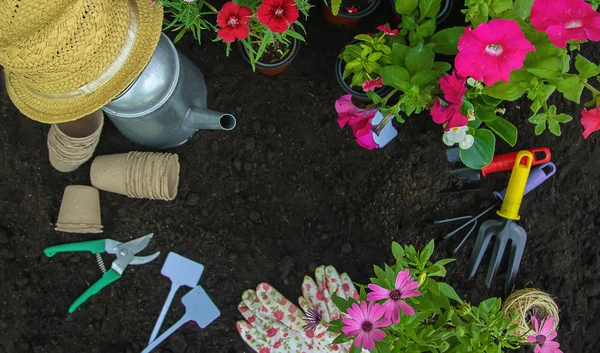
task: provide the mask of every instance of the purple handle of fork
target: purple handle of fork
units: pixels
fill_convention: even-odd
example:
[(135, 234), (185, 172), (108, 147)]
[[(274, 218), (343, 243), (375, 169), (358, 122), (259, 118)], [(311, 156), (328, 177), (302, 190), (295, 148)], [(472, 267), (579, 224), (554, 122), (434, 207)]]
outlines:
[[(538, 166), (531, 171), (528, 178), (525, 189), (524, 194), (525, 195), (537, 187), (556, 173), (556, 166), (551, 162), (546, 163)], [(493, 194), (495, 198), (499, 201), (503, 200), (506, 193), (506, 187), (502, 191), (495, 191)]]

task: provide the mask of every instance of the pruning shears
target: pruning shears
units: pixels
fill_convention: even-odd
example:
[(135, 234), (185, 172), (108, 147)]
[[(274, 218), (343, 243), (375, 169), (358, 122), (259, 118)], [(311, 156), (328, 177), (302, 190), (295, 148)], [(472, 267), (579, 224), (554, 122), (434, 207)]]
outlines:
[[(58, 253), (65, 252), (90, 252), (96, 255), (99, 266), (104, 273), (102, 277), (77, 298), (69, 308), (69, 313), (73, 313), (77, 308), (93, 295), (98, 293), (102, 289), (120, 278), (128, 265), (139, 265), (148, 263), (154, 260), (160, 253), (160, 251), (148, 256), (143, 256), (139, 257), (135, 255), (146, 247), (153, 235), (152, 233), (139, 238), (123, 243), (110, 239), (104, 239), (82, 242), (64, 244), (46, 248), (44, 251), (45, 256), (51, 257)], [(105, 252), (111, 254), (116, 255), (116, 259), (112, 262), (110, 270), (106, 271), (105, 267), (100, 254)]]

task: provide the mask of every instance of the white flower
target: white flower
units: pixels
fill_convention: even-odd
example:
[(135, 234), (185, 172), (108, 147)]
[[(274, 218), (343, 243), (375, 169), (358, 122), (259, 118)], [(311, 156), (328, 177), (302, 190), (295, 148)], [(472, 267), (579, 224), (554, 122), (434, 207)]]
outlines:
[(460, 149), (469, 149), (473, 145), (474, 141), (474, 136), (467, 134), (468, 128), (467, 126), (462, 126), (460, 127), (454, 127), (444, 133), (443, 137), (443, 141), (447, 146), (452, 146), (458, 142)]
[(467, 134), (459, 143), (459, 147), (464, 150), (466, 150), (472, 147), (474, 143), (474, 137), (471, 135)]

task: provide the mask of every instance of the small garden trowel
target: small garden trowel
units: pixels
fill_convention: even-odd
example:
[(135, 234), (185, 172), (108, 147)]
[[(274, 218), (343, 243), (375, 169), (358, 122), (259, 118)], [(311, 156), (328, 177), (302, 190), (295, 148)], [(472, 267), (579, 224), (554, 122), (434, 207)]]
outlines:
[[(518, 153), (519, 152), (513, 152), (495, 155), (489, 165), (479, 170), (466, 167), (460, 161), (460, 148), (451, 148), (446, 151), (447, 159), (453, 166), (450, 172), (456, 179), (452, 186), (438, 192), (439, 195), (450, 194), (480, 190), (483, 184), (481, 177), (485, 177), (489, 174), (498, 172), (511, 170)], [(551, 158), (551, 154), (549, 149), (545, 147), (534, 148), (526, 150), (533, 154), (533, 166), (549, 162)]]
[(153, 342), (158, 335), (163, 322), (178, 289), (182, 286), (187, 286), (193, 288), (197, 286), (204, 269), (203, 265), (173, 252), (170, 251), (160, 273), (164, 276), (169, 277), (172, 283), (169, 294), (165, 302), (152, 332), (149, 342), (149, 344)]

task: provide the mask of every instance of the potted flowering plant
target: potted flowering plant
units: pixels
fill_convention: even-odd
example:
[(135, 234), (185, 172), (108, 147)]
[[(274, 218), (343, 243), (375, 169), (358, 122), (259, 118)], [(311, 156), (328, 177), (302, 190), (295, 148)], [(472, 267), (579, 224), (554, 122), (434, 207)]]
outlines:
[(449, 16), (454, 3), (453, 0), (426, 0), (422, 1), (414, 0), (404, 0), (400, 1), (392, 0), (390, 1), (392, 8), (392, 25), (397, 28), (402, 22), (403, 16), (409, 15), (413, 15), (413, 12), (419, 8), (423, 14), (427, 14), (427, 8), (433, 9), (437, 9), (435, 17), (436, 22), (438, 25), (445, 21)]
[(600, 41), (600, 14), (594, 10), (594, 6), (582, 0), (518, 0), (514, 2), (503, 0), (469, 0), (465, 11), (467, 19), (473, 25), (466, 28), (458, 43), (458, 53), (455, 59), (455, 74), (444, 79), (448, 84), (442, 88), (444, 96), (437, 99), (431, 113), (433, 120), (445, 126), (443, 141), (448, 145), (459, 143), (461, 160), (469, 167), (479, 169), (490, 163), (494, 154), (496, 136), (512, 146), (516, 144), (518, 133), (514, 123), (501, 116), (506, 110), (500, 105), (506, 101), (515, 101), (525, 95), (530, 102), (530, 122), (535, 125), (535, 133), (539, 135), (547, 129), (555, 135), (560, 136), (562, 124), (573, 120), (570, 115), (558, 112), (556, 106), (548, 103), (549, 97), (558, 92), (566, 99), (579, 104), (584, 90), (588, 90), (593, 98), (584, 105), (592, 109), (583, 109), (580, 121), (584, 128), (584, 139), (600, 128), (600, 92), (590, 83), (590, 79), (599, 80), (600, 67), (577, 52), (581, 44), (587, 40)]
[(363, 19), (375, 11), (379, 5), (381, 0), (333, 0), (329, 3), (325, 0), (322, 2), (322, 9), (328, 24), (337, 29), (352, 29)]
[(284, 71), (298, 53), (300, 46), (300, 41), (305, 41), (304, 37), (294, 29), (295, 25), (303, 30), (305, 29), (298, 19), (300, 12), (307, 18), (311, 6), (307, 0), (238, 0), (225, 3), (217, 15), (217, 24), (219, 28), (216, 41), (220, 40), (226, 43), (226, 53), (228, 57), (231, 50), (231, 44), (237, 40), (241, 53), (251, 65), (254, 72), (256, 70), (267, 75), (276, 75)]
[(153, 0), (150, 4), (151, 7), (155, 6), (157, 1), (163, 5), (163, 10), (165, 14), (164, 26), (163, 30), (169, 30), (178, 32), (174, 40), (175, 43), (179, 41), (186, 32), (191, 32), (196, 40), (200, 43), (201, 39), (201, 32), (204, 30), (214, 30), (214, 25), (206, 20), (206, 16), (217, 14), (217, 9), (207, 1), (203, 0)]
[(329, 322), (329, 331), (341, 333), (332, 343), (353, 342), (351, 353), (357, 353), (364, 349), (377, 353), (422, 352), (502, 352), (506, 349), (516, 349), (523, 345), (536, 345), (535, 352), (560, 353), (559, 344), (554, 341), (556, 333), (553, 329), (554, 317), (533, 317), (529, 320), (531, 329), (523, 335), (515, 334), (517, 313), (513, 312), (506, 319), (502, 310), (502, 301), (498, 298), (490, 298), (475, 306), (463, 301), (451, 286), (439, 280), (445, 276), (447, 264), (454, 259), (443, 259), (436, 262), (429, 261), (435, 247), (432, 240), (420, 253), (412, 246), (401, 246), (395, 241), (392, 245), (392, 252), (396, 262), (393, 266), (374, 266), (375, 275), (367, 286), (358, 284), (360, 291), (359, 299), (343, 299), (333, 294), (331, 299), (343, 313), (341, 319)]
[[(392, 30), (387, 26), (380, 26), (381, 32), (373, 36), (359, 35), (355, 37), (360, 43), (347, 46), (340, 56), (345, 63), (341, 79), (349, 85), (361, 87), (372, 103), (363, 109), (357, 110), (346, 104), (339, 104), (343, 97), (335, 103), (340, 127), (349, 124), (359, 145), (368, 149), (383, 147), (373, 141), (381, 130), (394, 118), (401, 123), (405, 122), (404, 116), (409, 116), (431, 107), (438, 92), (438, 79), (452, 67), (449, 63), (435, 60), (435, 54), (456, 54), (456, 43), (463, 28), (459, 27), (446, 29), (435, 33), (429, 31)], [(378, 111), (384, 118), (371, 128), (372, 122)], [(403, 31), (409, 40), (399, 34)], [(435, 19), (433, 25), (435, 31)]]

